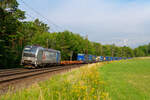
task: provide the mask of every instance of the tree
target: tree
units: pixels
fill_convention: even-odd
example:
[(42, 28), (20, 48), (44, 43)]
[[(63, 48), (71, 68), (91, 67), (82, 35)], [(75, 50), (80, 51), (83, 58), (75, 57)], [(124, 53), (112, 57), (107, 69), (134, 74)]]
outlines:
[(4, 9), (5, 10), (13, 11), (13, 10), (17, 9), (18, 5), (18, 2), (15, 0), (1, 0), (0, 3), (0, 8)]
[[(0, 67), (6, 68), (10, 65), (14, 65), (15, 62), (16, 64), (16, 59), (18, 59), (18, 56), (15, 56), (17, 52), (16, 53), (16, 49), (15, 46), (16, 48), (15, 42), (19, 42), (17, 40), (18, 35), (17, 32), (18, 28), (21, 24), (22, 23), (18, 20), (21, 19), (25, 18), (24, 16), (24, 12), (20, 11), (22, 10), (17, 9), (18, 4), (17, 3), (15, 0), (9, 1), (11, 0), (5, 0), (0, 2), (0, 24), (1, 22), (0, 27), (0, 41), (1, 45), (0, 46)], [(9, 64), (8, 62), (9, 60)], [(6, 2), (7, 1), (9, 2)]]

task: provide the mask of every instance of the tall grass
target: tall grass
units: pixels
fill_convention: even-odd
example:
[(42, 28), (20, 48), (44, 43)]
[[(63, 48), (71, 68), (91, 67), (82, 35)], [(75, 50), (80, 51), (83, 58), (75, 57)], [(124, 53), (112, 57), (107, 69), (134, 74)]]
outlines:
[(48, 80), (44, 82), (38, 83), (31, 86), (30, 88), (22, 90), (12, 94), (13, 93), (7, 93), (7, 94), (0, 97), (0, 100), (110, 100), (110, 99), (107, 92), (105, 90), (105, 82), (102, 80), (97, 66), (102, 66), (99, 64), (95, 64), (97, 65), (89, 65), (61, 75), (57, 75), (52, 77)]

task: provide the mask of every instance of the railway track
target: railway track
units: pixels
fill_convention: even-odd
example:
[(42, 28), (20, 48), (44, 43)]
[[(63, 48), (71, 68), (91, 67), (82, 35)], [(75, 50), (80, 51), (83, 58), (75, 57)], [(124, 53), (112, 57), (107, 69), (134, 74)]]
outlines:
[(0, 93), (3, 93), (3, 91), (7, 91), (9, 88), (9, 86), (16, 85), (19, 83), (21, 84), (21, 82), (24, 83), (25, 81), (30, 79), (31, 80), (35, 78), (41, 77), (42, 75), (46, 75), (50, 74), (52, 75), (58, 72), (58, 73), (62, 71), (72, 70), (70, 69), (75, 68), (82, 66), (84, 64), (79, 64), (81, 65), (75, 65), (61, 66), (46, 68), (36, 69), (32, 69), (18, 70), (14, 72), (15, 71), (8, 71), (11, 73), (0, 73)]
[[(0, 73), (0, 78), (13, 75), (17, 75), (21, 74), (30, 73), (32, 72), (45, 70), (50, 69), (50, 68), (46, 68), (36, 69), (23, 69), (20, 68), (20, 70), (15, 71), (17, 70), (6, 72)], [(57, 68), (55, 67), (51, 67), (52, 70), (52, 68)]]
[(14, 68), (12, 69), (0, 69), (0, 74), (10, 72), (14, 71), (18, 71), (24, 68)]
[(26, 71), (22, 71), (9, 73), (5, 74), (7, 73), (3, 74), (0, 74), (0, 84), (12, 81), (25, 78), (34, 76), (42, 74), (56, 71), (61, 70), (67, 69), (71, 69), (73, 67), (67, 66), (59, 66), (55, 67), (48, 68), (38, 69), (34, 69)]

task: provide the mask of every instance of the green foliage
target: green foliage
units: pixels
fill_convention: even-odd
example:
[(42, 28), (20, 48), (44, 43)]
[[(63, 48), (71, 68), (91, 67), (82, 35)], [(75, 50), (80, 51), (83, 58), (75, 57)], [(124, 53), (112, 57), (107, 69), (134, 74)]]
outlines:
[(5, 8), (15, 9), (18, 5), (17, 1), (15, 0), (1, 0), (0, 3), (0, 8), (7, 9)]
[(149, 56), (150, 54), (150, 43), (147, 45), (139, 46), (139, 47), (134, 49), (135, 56), (139, 57), (142, 56)]
[[(18, 64), (17, 59), (19, 59), (19, 55), (18, 57), (19, 52), (18, 49), (19, 49), (18, 42), (18, 33), (17, 35), (18, 28), (21, 24), (21, 22), (17, 19), (19, 19), (23, 18), (24, 14), (25, 13), (19, 10), (15, 10), (10, 12), (10, 10), (8, 11), (7, 9), (7, 11), (1, 8), (0, 9), (0, 24), (1, 22), (0, 27), (0, 41), (1, 39), (0, 44), (1, 42), (0, 49), (0, 67), (7, 68), (11, 68), (7, 66), (13, 65), (10, 67), (17, 67)], [(15, 14), (16, 16), (13, 15)]]

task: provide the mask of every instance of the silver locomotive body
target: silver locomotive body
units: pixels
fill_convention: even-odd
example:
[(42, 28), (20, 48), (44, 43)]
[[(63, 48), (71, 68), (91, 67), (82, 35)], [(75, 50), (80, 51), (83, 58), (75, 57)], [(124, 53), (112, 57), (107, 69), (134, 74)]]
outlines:
[(24, 65), (32, 65), (36, 67), (39, 66), (52, 65), (56, 64), (60, 64), (61, 60), (61, 56), (60, 51), (55, 50), (51, 49), (47, 49), (39, 46), (25, 46), (24, 51), (23, 49), (21, 64)]

